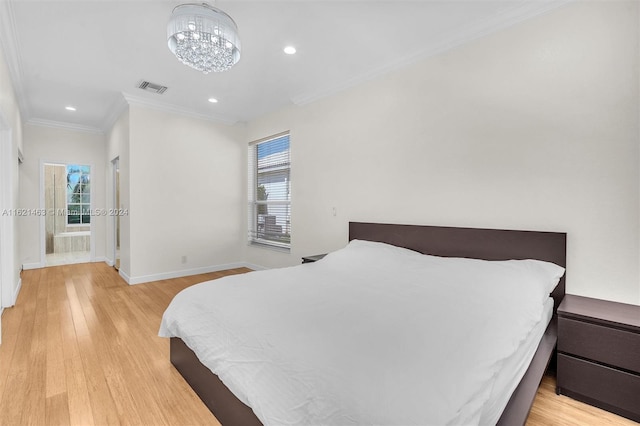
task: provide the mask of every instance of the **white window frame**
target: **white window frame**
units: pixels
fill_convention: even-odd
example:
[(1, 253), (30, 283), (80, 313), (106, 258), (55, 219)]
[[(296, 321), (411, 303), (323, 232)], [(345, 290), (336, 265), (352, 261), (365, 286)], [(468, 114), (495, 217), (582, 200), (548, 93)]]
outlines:
[[(248, 147), (248, 244), (281, 250), (290, 251), (291, 243), (291, 144), (289, 131), (251, 142)], [(257, 147), (262, 144), (283, 138), (287, 137), (289, 146), (288, 149), (288, 162), (270, 169), (273, 171), (287, 170), (287, 178), (285, 178), (288, 200), (258, 200), (258, 160)], [(260, 232), (260, 217), (259, 206), (284, 206), (286, 211), (285, 217), (280, 219), (277, 226), (283, 228), (283, 241), (278, 241), (272, 238), (265, 238), (264, 225), (263, 226), (263, 232)], [(290, 238), (286, 241), (286, 235)]]
[[(89, 187), (90, 188), (88, 193), (80, 192), (80, 203), (71, 203), (74, 205), (78, 205), (80, 210), (80, 223), (69, 223), (69, 216), (72, 216), (71, 211), (69, 207), (69, 202), (68, 197), (65, 196), (66, 210), (66, 227), (83, 227), (90, 226), (92, 221), (91, 214), (84, 216), (89, 216), (89, 222), (85, 223), (83, 221), (83, 206), (87, 207), (89, 212), (91, 212), (91, 183)], [(85, 166), (89, 167), (90, 172), (88, 174), (89, 178), (89, 182), (91, 182), (91, 177), (92, 171), (91, 167), (83, 164), (76, 164), (81, 167)], [(89, 196), (89, 203), (82, 202), (82, 196), (86, 194)], [(65, 164), (65, 171), (68, 176), (68, 168), (70, 164)], [(70, 165), (76, 165), (75, 163)], [(81, 177), (84, 173), (81, 173)]]

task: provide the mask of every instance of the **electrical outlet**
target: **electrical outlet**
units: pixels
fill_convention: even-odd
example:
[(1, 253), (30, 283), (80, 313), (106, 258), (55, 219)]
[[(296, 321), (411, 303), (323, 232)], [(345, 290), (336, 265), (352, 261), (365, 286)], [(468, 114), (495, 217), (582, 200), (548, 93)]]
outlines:
[(188, 256), (185, 255), (181, 256), (181, 262), (182, 264), (186, 264), (187, 262), (187, 257)]

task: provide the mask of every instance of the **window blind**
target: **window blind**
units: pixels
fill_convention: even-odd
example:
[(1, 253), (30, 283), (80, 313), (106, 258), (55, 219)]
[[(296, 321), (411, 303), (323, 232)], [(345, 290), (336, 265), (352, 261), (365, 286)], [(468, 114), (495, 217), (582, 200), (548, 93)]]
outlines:
[(290, 180), (290, 146), (289, 133), (287, 132), (250, 143), (248, 155), (249, 186), (248, 233), (250, 242), (283, 248), (290, 248), (291, 237)]

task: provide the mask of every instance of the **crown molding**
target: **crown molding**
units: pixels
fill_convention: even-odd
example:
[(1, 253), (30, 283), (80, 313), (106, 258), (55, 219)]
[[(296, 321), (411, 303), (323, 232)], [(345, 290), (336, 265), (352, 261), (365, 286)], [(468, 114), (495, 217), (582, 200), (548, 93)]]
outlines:
[(237, 123), (238, 119), (228, 119), (221, 115), (211, 114), (204, 114), (174, 105), (144, 98), (122, 92), (122, 95), (129, 105), (140, 106), (161, 111), (214, 122), (217, 122), (229, 125), (233, 125)]
[(11, 0), (0, 1), (0, 44), (4, 53), (6, 62), (13, 85), (14, 93), (23, 119), (30, 116), (29, 106), (24, 91), (24, 86), (22, 78), (22, 60), (20, 54), (19, 41), (18, 41), (12, 2)]
[(94, 134), (104, 134), (103, 129), (89, 126), (80, 125), (72, 123), (62, 122), (35, 118), (31, 118), (25, 122), (25, 124), (39, 126), (55, 128), (67, 130), (77, 131)]
[(575, 1), (571, 0), (527, 1), (521, 0), (518, 5), (508, 8), (493, 16), (465, 28), (459, 28), (445, 33), (439, 42), (428, 44), (423, 48), (400, 59), (351, 78), (340, 82), (334, 82), (314, 90), (302, 92), (289, 98), (295, 104), (301, 106), (329, 96), (374, 79), (391, 72), (444, 52), (451, 50), (459, 46), (517, 24), (521, 22), (559, 8)]
[(115, 123), (129, 106), (128, 102), (125, 98), (124, 94), (120, 93), (118, 97), (111, 107), (106, 115), (102, 121), (101, 126), (104, 133), (110, 132), (113, 127)]

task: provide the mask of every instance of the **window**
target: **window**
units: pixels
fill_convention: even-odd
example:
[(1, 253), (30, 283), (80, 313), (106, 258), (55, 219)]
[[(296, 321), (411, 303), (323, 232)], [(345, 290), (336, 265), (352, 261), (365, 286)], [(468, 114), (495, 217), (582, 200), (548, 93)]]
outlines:
[(90, 166), (67, 165), (67, 225), (90, 225)]
[(249, 145), (248, 165), (249, 177), (249, 189), (248, 194), (249, 200), (249, 239), (251, 243), (263, 244), (288, 249), (291, 241), (290, 228), (290, 155), (289, 132), (254, 142)]

